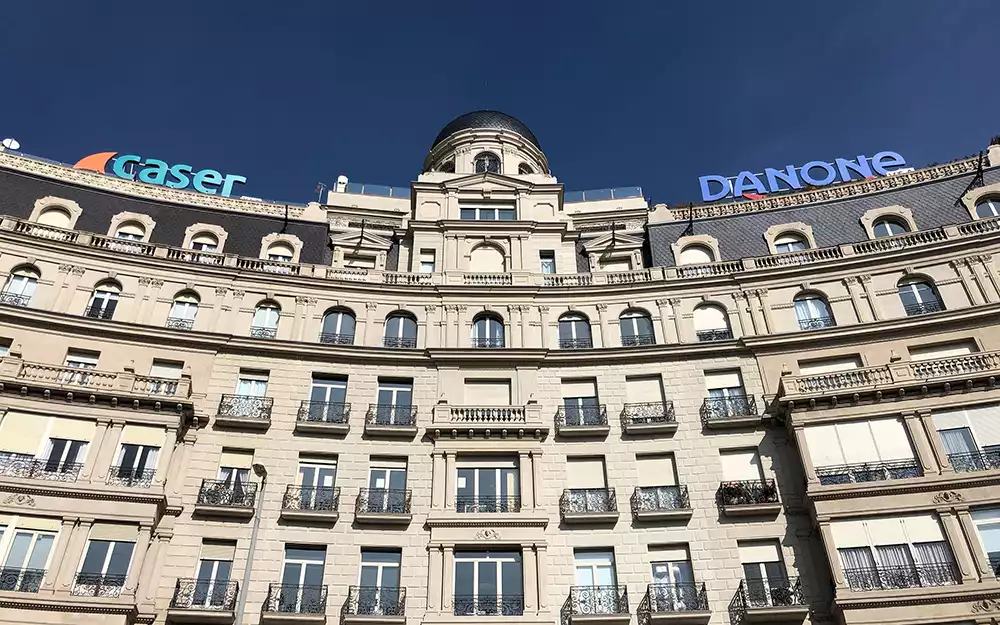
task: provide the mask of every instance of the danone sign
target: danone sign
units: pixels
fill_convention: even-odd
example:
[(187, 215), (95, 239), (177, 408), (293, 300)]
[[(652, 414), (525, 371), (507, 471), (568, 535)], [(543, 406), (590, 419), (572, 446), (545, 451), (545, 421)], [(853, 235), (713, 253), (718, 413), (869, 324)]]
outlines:
[(733, 177), (706, 175), (699, 178), (703, 201), (709, 202), (729, 197), (741, 197), (758, 198), (770, 193), (795, 189), (802, 189), (804, 185), (825, 186), (837, 181), (847, 181), (887, 175), (907, 164), (897, 152), (883, 151), (870, 158), (860, 154), (856, 160), (837, 158), (833, 164), (822, 161), (811, 161), (799, 167), (788, 165), (781, 169), (766, 168), (762, 174), (744, 171)]
[(246, 177), (231, 174), (225, 175), (216, 170), (210, 169), (194, 171), (191, 165), (183, 164), (168, 165), (165, 161), (132, 154), (121, 154), (114, 152), (104, 152), (88, 156), (75, 163), (74, 168), (84, 169), (111, 174), (127, 180), (135, 180), (177, 189), (193, 188), (197, 192), (212, 195), (230, 196), (235, 183), (246, 184)]

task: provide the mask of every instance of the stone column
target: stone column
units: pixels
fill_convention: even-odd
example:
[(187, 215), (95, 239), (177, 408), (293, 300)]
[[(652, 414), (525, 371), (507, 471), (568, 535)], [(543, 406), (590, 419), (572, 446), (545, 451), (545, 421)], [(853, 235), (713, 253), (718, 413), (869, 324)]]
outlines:
[(829, 521), (820, 521), (819, 526), (823, 544), (829, 564), (834, 579), (835, 585), (837, 591), (848, 589), (845, 580), (843, 570), (832, 534), (832, 529)]
[(158, 325), (156, 324), (150, 324), (150, 319), (156, 304), (159, 300), (164, 281), (160, 279), (149, 279), (149, 289), (141, 300), (137, 295), (135, 302), (135, 307), (139, 310), (135, 316), (135, 321), (149, 325)]
[(857, 277), (851, 276), (844, 279), (843, 281), (851, 298), (852, 303), (859, 321), (863, 323), (872, 321), (870, 309), (862, 300), (860, 283)]
[(603, 303), (598, 303), (596, 306), (598, 313), (599, 327), (600, 331), (601, 343), (600, 345), (594, 345), (594, 347), (610, 347), (610, 332), (606, 313), (607, 309), (607, 304)]
[(1000, 296), (1000, 283), (998, 280), (996, 272), (992, 266), (993, 257), (987, 253), (982, 255), (974, 256), (971, 266), (976, 273), (981, 275), (980, 283), (984, 285), (988, 282), (993, 289), (983, 289), (986, 296), (986, 300), (991, 303), (996, 302)]
[(133, 300), (133, 304), (130, 308), (127, 315), (123, 315), (123, 320), (131, 323), (141, 322), (140, 312), (148, 293), (152, 279), (148, 277), (140, 277), (138, 280), (138, 287)]
[(444, 310), (444, 314), (440, 329), (440, 343), (442, 347), (454, 347), (451, 342), (452, 334), (451, 329), (454, 322), (454, 318), (457, 313), (455, 305), (447, 304), (443, 306)]
[(295, 306), (292, 321), (292, 327), (290, 337), (294, 340), (302, 341), (302, 330), (304, 311), (308, 298), (301, 296), (295, 296)]
[(951, 260), (949, 264), (959, 278), (963, 288), (972, 305), (983, 305), (983, 300), (982, 295), (977, 285), (973, 284), (973, 278), (970, 277), (971, 270), (968, 264), (968, 259)]
[(745, 297), (749, 310), (749, 314), (753, 327), (752, 332), (745, 332), (748, 334), (767, 334), (766, 325), (759, 304), (758, 290), (750, 290), (742, 292), (743, 297)]
[(434, 451), (431, 455), (432, 457), (432, 482), (431, 486), (432, 490), (432, 508), (437, 509), (443, 509), (445, 495), (444, 478), (443, 471), (446, 463), (445, 454)]
[(43, 582), (40, 589), (41, 593), (51, 593), (55, 592), (56, 586), (56, 577), (61, 576), (63, 568), (68, 565), (65, 560), (69, 545), (75, 535), (75, 525), (79, 519), (76, 517), (64, 517), (61, 521), (61, 527), (56, 540), (55, 548), (51, 556), (50, 563)]
[(906, 428), (911, 440), (917, 459), (921, 466), (924, 475), (928, 475), (940, 473), (940, 467), (936, 461), (920, 421), (920, 417), (912, 411), (902, 413)]
[(771, 309), (768, 289), (764, 288), (755, 291), (760, 304), (760, 308), (764, 323), (764, 333), (771, 333), (775, 331), (775, 328), (771, 314)]
[(955, 510), (938, 511), (941, 520), (945, 535), (951, 547), (963, 583), (971, 582), (977, 577), (973, 563), (973, 558), (970, 547), (963, 534)]
[(681, 300), (678, 298), (671, 298), (667, 300), (671, 307), (675, 330), (676, 340), (679, 343), (686, 342), (686, 336), (683, 327), (683, 320), (680, 308), (680, 304)]
[(538, 305), (540, 328), (540, 333), (541, 347), (547, 349), (552, 349), (553, 347), (550, 340), (548, 327), (549, 321), (549, 306)]
[(519, 451), (519, 462), (518, 467), (521, 478), (521, 503), (522, 509), (534, 510), (535, 506), (533, 475), (533, 459), (531, 454), (527, 451)]
[(441, 604), (443, 608), (449, 607), (453, 606), (453, 596), (455, 585), (454, 576), (455, 572), (454, 547), (450, 545), (444, 546), (441, 594), (442, 600)]
[[(226, 303), (230, 289), (226, 287), (217, 287), (215, 290), (215, 297), (209, 322), (202, 326), (208, 331), (218, 331), (222, 322), (223, 316), (223, 309)], [(200, 306), (196, 319), (196, 324), (198, 324), (197, 317), (201, 316)]]
[(139, 587), (144, 589), (142, 603), (154, 604), (162, 577), (160, 574), (169, 544), (171, 533), (158, 531), (154, 535), (155, 542), (144, 562), (143, 570), (140, 575)]
[(507, 305), (506, 333), (505, 337), (506, 347), (521, 347), (521, 330), (519, 325), (520, 317), (520, 306), (514, 305)]
[(797, 426), (793, 430), (798, 450), (802, 463), (808, 486), (819, 486), (819, 481), (815, 471), (807, 441), (803, 427)]
[(950, 473), (954, 471), (948, 459), (947, 454), (943, 448), (932, 419), (930, 412), (926, 410), (919, 410), (915, 413), (919, 416), (924, 431), (938, 465), (941, 473)]
[[(511, 265), (512, 271), (521, 271), (524, 269), (523, 248), (523, 236), (517, 236), (511, 240)], [(518, 211), (517, 215), (521, 215), (520, 211)], [(518, 199), (518, 203), (520, 203), (520, 199)]]
[[(752, 303), (748, 292), (744, 291), (739, 291), (733, 294), (735, 305), (735, 309), (741, 325), (743, 335), (756, 335), (752, 310)], [(731, 315), (731, 311), (726, 311), (729, 325), (733, 327)], [(734, 330), (733, 336), (739, 336)], [(691, 337), (696, 340), (695, 336)]]
[(74, 584), (77, 570), (83, 559), (84, 552), (91, 528), (94, 522), (94, 518), (81, 518), (71, 535), (71, 540), (67, 548), (61, 569), (57, 572), (57, 581), (54, 592), (69, 592)]
[(381, 345), (381, 341), (379, 336), (377, 336), (374, 321), (374, 315), (377, 308), (377, 302), (366, 302), (365, 328), (364, 345), (371, 346)]
[(471, 327), (467, 317), (468, 305), (461, 304), (456, 307), (457, 313), (455, 319), (453, 346), (460, 348), (466, 347), (470, 345), (469, 337), (471, 336)]
[(430, 613), (435, 613), (442, 610), (443, 586), (443, 547), (433, 545), (428, 547), (428, 572), (427, 611)]
[(189, 429), (184, 435), (180, 446), (179, 453), (176, 453), (174, 460), (177, 469), (169, 472), (168, 477), (169, 491), (174, 495), (180, 496), (184, 485), (184, 478), (188, 472), (188, 467), (190, 460), (190, 456), (196, 441), (197, 436), (196, 433)]
[(429, 346), (438, 347), (444, 346), (441, 339), (439, 323), (437, 316), (438, 306), (434, 305), (425, 305), (424, 308), (426, 323), (426, 335), (425, 344)]
[[(58, 271), (55, 279), (50, 286), (50, 288), (43, 291), (36, 291), (35, 299), (37, 297), (38, 306), (45, 310), (56, 310), (59, 300), (63, 293), (68, 275), (73, 265), (65, 264), (58, 265)], [(39, 284), (44, 285), (45, 281), (40, 281)]]
[[(234, 328), (240, 331), (246, 331), (238, 323), (244, 298), (246, 294), (245, 290), (235, 289), (230, 291), (231, 295), (229, 310), (223, 312), (221, 319), (221, 327), (216, 330), (225, 333), (233, 333)], [(253, 313), (251, 311), (251, 323), (248, 325), (252, 325), (252, 317)], [(280, 324), (280, 313), (279, 315), (279, 326)]]
[(444, 452), (445, 466), (445, 480), (444, 478), (445, 491), (443, 494), (444, 508), (450, 508), (452, 503), (452, 499), (455, 495), (456, 489), (456, 479), (457, 475), (456, 468), (456, 456), (454, 452)]
[(118, 448), (124, 423), (123, 421), (113, 420), (102, 442), (102, 447), (96, 459), (97, 463), (97, 468), (95, 481), (103, 483), (106, 479)]
[(537, 581), (538, 575), (536, 554), (534, 544), (530, 545), (524, 545), (522, 548), (522, 569), (524, 573), (523, 585), (524, 593), (524, 614), (528, 615), (533, 613), (537, 613), (538, 597), (538, 586)]
[(157, 461), (157, 466), (154, 478), (154, 483), (162, 485), (165, 484), (173, 456), (174, 449), (177, 444), (177, 426), (171, 426), (166, 428), (165, 441), (159, 458)]
[(531, 479), (533, 487), (533, 503), (536, 507), (543, 499), (541, 492), (543, 487), (543, 483), (541, 475), (541, 469), (542, 453), (531, 452)]
[(546, 612), (548, 607), (547, 602), (548, 597), (547, 580), (548, 576), (547, 565), (547, 547), (543, 544), (535, 545), (538, 575), (537, 588), (538, 596), (538, 612), (542, 613)]
[(139, 530), (133, 552), (133, 561), (129, 568), (124, 590), (133, 592), (137, 598), (140, 596), (139, 585), (140, 575), (147, 557), (147, 550), (149, 549), (152, 526), (147, 524), (141, 524)]
[(66, 313), (71, 306), (80, 281), (86, 270), (86, 268), (68, 264), (59, 266), (60, 273), (65, 269), (67, 279), (63, 283), (60, 292), (56, 295), (55, 304), (53, 308), (54, 312)]
[(979, 543), (978, 536), (969, 508), (958, 508), (956, 512), (962, 531), (964, 538), (971, 549), (972, 558), (975, 564), (980, 582), (995, 579), (996, 575), (988, 559), (987, 555), (983, 550), (976, 547)]
[(88, 454), (88, 458), (78, 478), (81, 480), (89, 480), (91, 475), (100, 472), (95, 470), (101, 458), (101, 451), (106, 437), (107, 431), (111, 424), (111, 420), (98, 419), (96, 423), (95, 434), (93, 439), (89, 444), (92, 453)]
[(656, 303), (659, 309), (660, 324), (661, 332), (661, 341), (666, 344), (677, 343), (677, 338), (673, 329), (674, 327), (669, 321), (670, 299), (657, 299)]
[(859, 276), (859, 280), (862, 286), (869, 304), (874, 320), (877, 321), (883, 319), (881, 312), (877, 296), (871, 283), (872, 279), (870, 274), (863, 274)]

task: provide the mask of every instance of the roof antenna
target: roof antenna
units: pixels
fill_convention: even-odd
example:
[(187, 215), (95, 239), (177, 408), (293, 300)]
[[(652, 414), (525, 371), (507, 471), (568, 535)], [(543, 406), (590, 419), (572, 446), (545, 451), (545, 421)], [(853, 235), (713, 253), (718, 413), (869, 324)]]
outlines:
[(688, 224), (684, 231), (681, 234), (679, 238), (687, 236), (693, 236), (694, 232), (694, 221), (693, 206), (693, 202), (690, 202), (688, 208), (689, 217)]
[(962, 206), (962, 198), (970, 191), (985, 185), (984, 180), (983, 163), (984, 165), (984, 151), (980, 150), (979, 155), (976, 173), (975, 175), (969, 184), (956, 200), (954, 204), (956, 206)]
[(285, 234), (288, 226), (289, 214), (289, 207), (287, 203), (284, 206), (285, 209), (283, 225), (280, 232), (281, 234)]

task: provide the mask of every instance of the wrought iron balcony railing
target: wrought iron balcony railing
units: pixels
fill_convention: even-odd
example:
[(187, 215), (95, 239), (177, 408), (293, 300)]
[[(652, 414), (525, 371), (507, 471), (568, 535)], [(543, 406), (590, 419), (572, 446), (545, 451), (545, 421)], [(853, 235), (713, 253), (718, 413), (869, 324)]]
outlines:
[(732, 395), (727, 397), (709, 397), (704, 399), (701, 409), (701, 420), (703, 424), (731, 419), (756, 416), (758, 414), (754, 396), (742, 395)]
[(350, 416), (351, 404), (347, 403), (333, 402), (319, 402), (303, 400), (300, 404), (296, 419), (300, 422), (335, 424), (347, 424)]
[(916, 460), (898, 460), (894, 461), (864, 463), (836, 466), (816, 467), (816, 475), (821, 485), (828, 485), (871, 482), (899, 479), (913, 478), (922, 476), (922, 470)]
[(763, 480), (729, 481), (721, 483), (717, 493), (719, 505), (725, 507), (748, 505), (770, 504), (779, 503), (778, 492), (774, 479), (766, 479)]
[(904, 311), (907, 316), (914, 316), (938, 312), (945, 310), (943, 303), (939, 301), (930, 301), (928, 302), (923, 302), (907, 304), (903, 304)]
[(502, 495), (471, 497), (456, 497), (456, 511), (459, 513), (513, 513), (520, 512), (521, 508), (521, 500), (518, 494)]
[(114, 307), (104, 308), (99, 304), (97, 305), (89, 305), (84, 312), (84, 316), (89, 318), (105, 320), (109, 320), (113, 318), (114, 311)]
[(823, 316), (821, 317), (815, 317), (807, 319), (799, 319), (798, 324), (801, 331), (833, 327), (836, 325), (834, 318), (830, 316)]
[(273, 398), (267, 397), (243, 395), (230, 395), (226, 394), (221, 397), (217, 415), (221, 417), (262, 421), (270, 420), (273, 403)]
[(950, 562), (937, 563), (903, 566), (845, 569), (845, 581), (852, 590), (860, 591), (943, 586), (947, 585), (958, 584), (961, 579), (954, 563)]
[(28, 569), (4, 567), (0, 569), (0, 591), (5, 591), (31, 593), (38, 593), (45, 574), (45, 569)]
[(637, 613), (641, 622), (650, 620), (644, 616), (651, 614), (700, 611), (708, 611), (709, 607), (706, 588), (705, 584), (698, 585), (693, 583), (663, 584), (648, 584), (646, 593), (637, 609)]
[(71, 592), (72, 596), (95, 597), (119, 597), (126, 581), (126, 575), (81, 572), (76, 575)]
[(370, 404), (366, 417), (366, 424), (377, 426), (387, 426), (412, 427), (416, 425), (417, 407), (412, 405), (390, 404)]
[(636, 334), (634, 335), (621, 335), (621, 342), (623, 347), (628, 347), (646, 345), (651, 345), (655, 344), (655, 334)]
[(718, 329), (700, 330), (696, 331), (696, 337), (699, 342), (708, 342), (728, 340), (733, 339), (732, 331), (726, 327)]
[(557, 429), (561, 429), (577, 427), (604, 426), (608, 426), (608, 421), (606, 405), (602, 405), (566, 406), (562, 406), (558, 408), (555, 418), (555, 425)]
[(324, 614), (326, 610), (328, 589), (327, 585), (315, 585), (279, 584), (271, 583), (269, 587), (267, 596), (263, 606), (263, 612), (273, 612), (299, 614)]
[(806, 606), (805, 599), (803, 595), (799, 578), (777, 577), (770, 578), (747, 580), (741, 580), (737, 591), (728, 608), (731, 623), (735, 625), (744, 622), (749, 609), (775, 607)]
[(229, 481), (203, 479), (198, 493), (197, 504), (200, 505), (231, 508), (252, 508), (255, 504), (257, 489), (257, 483), (233, 483)]
[(0, 476), (63, 482), (76, 482), (83, 467), (83, 463), (67, 463), (54, 458), (50, 459), (40, 458), (19, 454), (12, 454), (0, 457)]
[(624, 405), (621, 417), (624, 425), (633, 425), (672, 423), (676, 421), (673, 401), (660, 401), (658, 402), (628, 403)]
[(318, 511), (333, 512), (339, 510), (340, 494), (340, 487), (321, 487), (288, 485), (282, 500), (282, 510)]
[(150, 488), (155, 474), (155, 469), (136, 469), (132, 467), (122, 466), (112, 466), (105, 481), (109, 485), (143, 488)]
[(560, 338), (558, 343), (559, 349), (589, 349), (593, 347), (593, 343), (592, 338)]
[(368, 616), (405, 616), (406, 587), (376, 586), (349, 586), (347, 602), (344, 607), (345, 613), (349, 615)]
[(493, 595), (455, 595), (453, 598), (454, 616), (522, 616), (524, 612), (524, 595), (507, 595), (503, 596)]
[(327, 333), (321, 333), (319, 337), (319, 342), (324, 344), (341, 345), (354, 345), (355, 334)]
[(192, 330), (194, 326), (194, 319), (190, 319), (173, 317), (168, 317), (164, 326), (169, 329), (186, 330)]
[(615, 488), (595, 488), (593, 489), (565, 489), (560, 498), (560, 514), (564, 517), (568, 514), (599, 514), (613, 512), (618, 512)]
[(501, 337), (502, 338), (472, 338), (471, 344), (473, 348), (505, 348), (505, 339)]
[(410, 348), (408, 349), (416, 348), (417, 344), (417, 339), (414, 337), (410, 338), (402, 337), (384, 337), (383, 342), (383, 346), (387, 348)]
[(631, 513), (666, 511), (687, 509), (691, 507), (687, 485), (636, 487), (630, 499)]
[(1000, 449), (991, 449), (968, 453), (948, 455), (949, 463), (956, 472), (970, 472), (1000, 469)]
[(31, 297), (30, 295), (24, 295), (8, 292), (0, 293), (0, 304), (5, 305), (19, 307), (27, 307), (30, 301)]
[(203, 610), (224, 612), (229, 611), (234, 611), (239, 589), (237, 581), (206, 579), (179, 578), (176, 582), (174, 591), (169, 606), (173, 610)]
[(574, 586), (570, 588), (569, 610), (571, 615), (578, 616), (609, 614), (628, 614), (630, 610), (627, 593), (627, 587), (623, 585), (602, 585), (598, 586)]
[(250, 329), (249, 337), (259, 339), (275, 339), (277, 335), (277, 327), (252, 326)]
[(402, 515), (411, 513), (411, 491), (407, 489), (381, 489), (361, 488), (356, 500), (356, 513), (389, 514), (397, 514)]

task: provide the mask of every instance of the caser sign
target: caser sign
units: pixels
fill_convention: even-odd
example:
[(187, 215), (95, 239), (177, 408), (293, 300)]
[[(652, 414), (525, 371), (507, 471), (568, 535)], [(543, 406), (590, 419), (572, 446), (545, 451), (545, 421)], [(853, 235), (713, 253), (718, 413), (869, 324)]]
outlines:
[(790, 164), (781, 169), (766, 168), (763, 174), (755, 174), (745, 170), (733, 178), (717, 175), (706, 175), (699, 178), (703, 201), (709, 202), (728, 197), (763, 195), (772, 192), (803, 188), (803, 183), (812, 186), (824, 186), (837, 181), (852, 181), (852, 173), (863, 179), (876, 175), (885, 176), (892, 172), (889, 168), (905, 167), (906, 163), (897, 152), (883, 151), (870, 158), (860, 154), (855, 161), (837, 158), (833, 164), (822, 161), (811, 161), (798, 168)]
[[(120, 155), (116, 152), (104, 152), (88, 156), (75, 163), (74, 168), (84, 169), (111, 174), (127, 180), (135, 180), (177, 189), (192, 188), (201, 193), (212, 195), (231, 196), (234, 183), (246, 184), (246, 177), (231, 174), (225, 175), (216, 170), (208, 169), (193, 171), (192, 166), (185, 164), (169, 165), (161, 160), (143, 157), (133, 154)], [(107, 170), (110, 162), (110, 172)]]

